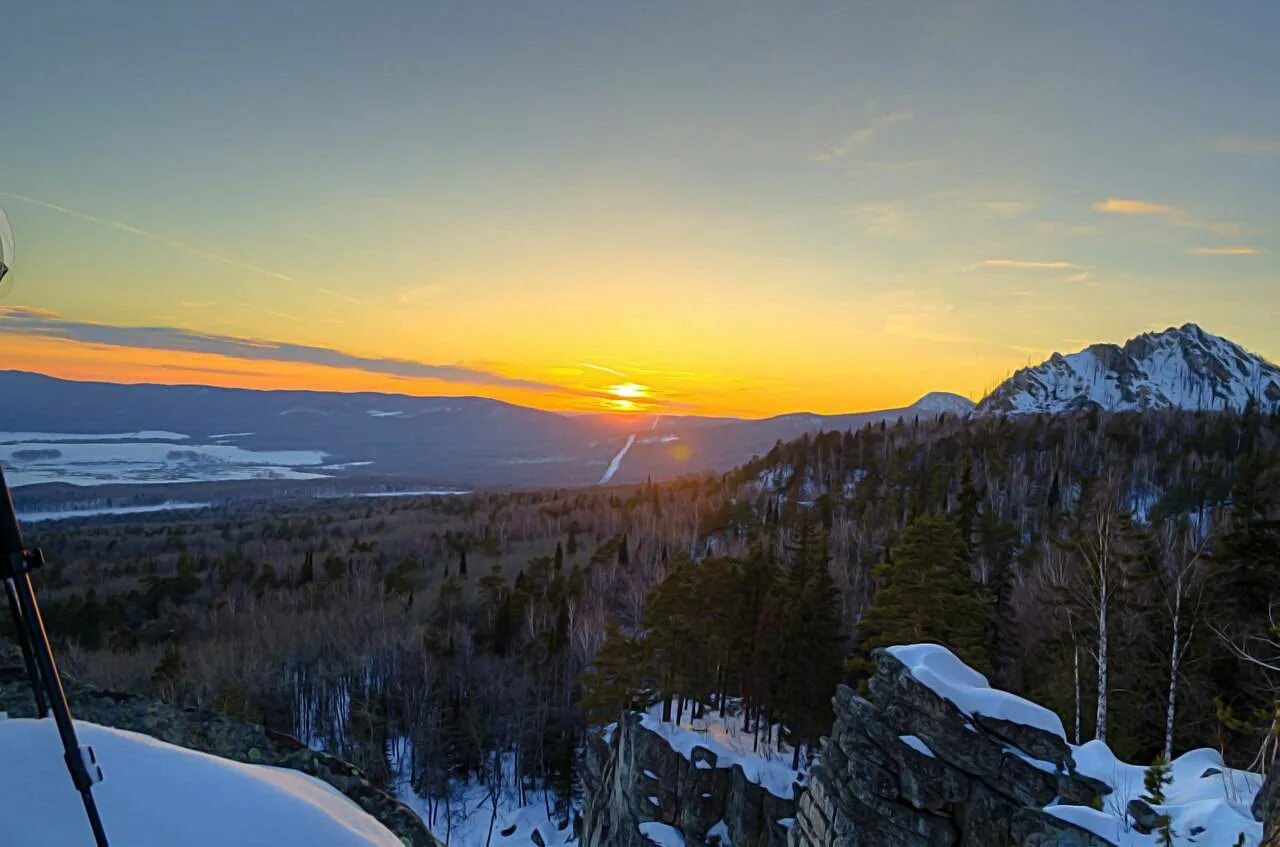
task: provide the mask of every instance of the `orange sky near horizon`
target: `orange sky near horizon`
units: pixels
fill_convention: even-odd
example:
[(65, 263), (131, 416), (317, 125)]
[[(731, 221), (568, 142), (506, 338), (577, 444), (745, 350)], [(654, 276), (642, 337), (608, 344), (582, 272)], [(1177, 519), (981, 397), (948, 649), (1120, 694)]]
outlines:
[(392, 393), (419, 396), (485, 396), (525, 406), (566, 413), (665, 414), (727, 415), (753, 418), (795, 411), (834, 413), (896, 407), (909, 404), (925, 392), (917, 389), (895, 390), (893, 379), (881, 391), (839, 398), (812, 408), (789, 405), (801, 389), (793, 385), (768, 383), (727, 385), (716, 382), (716, 375), (646, 373), (638, 371), (627, 377), (588, 365), (549, 367), (520, 375), (544, 378), (554, 386), (545, 390), (381, 374), (358, 369), (265, 360), (248, 360), (210, 353), (125, 347), (57, 338), (0, 334), (0, 359), (5, 369), (27, 371), (69, 380), (178, 385), (189, 384), (264, 390), (307, 390)]

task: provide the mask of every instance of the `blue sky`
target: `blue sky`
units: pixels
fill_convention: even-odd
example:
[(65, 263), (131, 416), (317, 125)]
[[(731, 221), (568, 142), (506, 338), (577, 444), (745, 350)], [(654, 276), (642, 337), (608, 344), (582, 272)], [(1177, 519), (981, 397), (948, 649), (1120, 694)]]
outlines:
[[(120, 3), (7, 9), (0, 69), (7, 118), (0, 153), (0, 197), (19, 235), (21, 263), (8, 304), (66, 322), (157, 327), (494, 374), (486, 381), (420, 379), (399, 390), (483, 393), (573, 408), (606, 372), (578, 366), (595, 362), (652, 388), (653, 402), (712, 411), (842, 410), (887, 405), (937, 387), (977, 395), (1014, 367), (1058, 351), (1193, 319), (1276, 360), (1279, 306), (1280, 6), (1274, 3), (866, 4), (664, 3), (625, 4)], [(23, 350), (30, 368), (146, 379), (145, 355), (124, 361), (97, 347), (55, 349), (33, 339)], [(525, 398), (488, 382), (563, 383), (563, 399)], [(320, 366), (270, 375), (275, 384), (337, 386)], [(4, 337), (18, 345), (24, 311)], [(364, 386), (388, 387), (375, 367)]]

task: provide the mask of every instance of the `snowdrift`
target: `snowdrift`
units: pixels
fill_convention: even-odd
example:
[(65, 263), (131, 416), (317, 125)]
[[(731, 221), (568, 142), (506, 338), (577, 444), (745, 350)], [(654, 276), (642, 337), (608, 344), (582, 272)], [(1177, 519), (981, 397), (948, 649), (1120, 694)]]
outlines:
[[(81, 742), (93, 746), (107, 778), (94, 789), (111, 844), (126, 847), (228, 847), (317, 847), (402, 847), (400, 839), (331, 786), (300, 772), (238, 763), (168, 744), (144, 735), (77, 721)], [(0, 827), (6, 847), (92, 847), (93, 842), (79, 798), (64, 767), (58, 735), (52, 720), (4, 719), (0, 721)]]

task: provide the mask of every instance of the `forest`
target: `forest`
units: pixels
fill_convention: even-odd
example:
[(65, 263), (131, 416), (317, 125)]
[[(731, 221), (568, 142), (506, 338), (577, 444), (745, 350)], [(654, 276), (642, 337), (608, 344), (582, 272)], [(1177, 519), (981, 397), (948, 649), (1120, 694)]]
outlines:
[(831, 720), (829, 700), (836, 683), (863, 681), (871, 649), (896, 643), (937, 640), (1006, 688), (1054, 707), (1076, 742), (1099, 737), (1130, 761), (1152, 761), (1198, 745), (1221, 749), (1233, 766), (1260, 768), (1275, 758), (1280, 671), (1275, 604), (1280, 595), (1280, 416), (1237, 413), (1079, 413), (1051, 416), (906, 419), (782, 443), (732, 473), (633, 486), (222, 506), (194, 513), (33, 524), (28, 532), (50, 560), (39, 578), (48, 623), (70, 673), (105, 687), (139, 692), (265, 724), (346, 756), (386, 785), (411, 786), (447, 821), (459, 781), (522, 788), (538, 795), (566, 822), (575, 804), (577, 756), (584, 734), (630, 708), (660, 707), (664, 717), (731, 709), (753, 733), (785, 742), (801, 769)]

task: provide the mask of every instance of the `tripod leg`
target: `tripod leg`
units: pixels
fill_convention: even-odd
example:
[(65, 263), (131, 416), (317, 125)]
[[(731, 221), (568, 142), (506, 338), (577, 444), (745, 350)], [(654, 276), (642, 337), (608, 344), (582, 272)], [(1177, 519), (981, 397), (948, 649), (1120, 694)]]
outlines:
[(17, 639), (23, 659), (27, 675), (31, 685), (35, 701), (37, 717), (44, 718), (48, 716), (48, 711), (43, 683), (39, 676), (32, 649), (30, 631), (20, 606), (13, 579), (4, 579), (5, 589)]
[(19, 607), (27, 623), (34, 657), (43, 680), (54, 720), (64, 748), (64, 759), (75, 786), (80, 794), (98, 847), (108, 847), (108, 842), (91, 789), (96, 780), (90, 773), (84, 750), (80, 747), (60, 676), (52, 652), (29, 573), (24, 570), (16, 574), (12, 580)]

